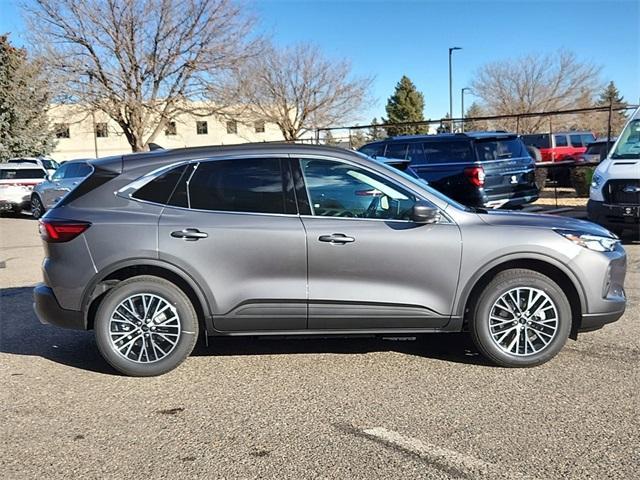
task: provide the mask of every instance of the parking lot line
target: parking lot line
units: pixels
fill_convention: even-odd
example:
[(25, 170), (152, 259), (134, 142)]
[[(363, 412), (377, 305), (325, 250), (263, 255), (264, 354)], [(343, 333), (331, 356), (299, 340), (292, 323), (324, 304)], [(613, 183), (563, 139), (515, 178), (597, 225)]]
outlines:
[(499, 466), (468, 455), (427, 443), (416, 438), (405, 436), (397, 432), (389, 430), (383, 427), (376, 427), (362, 430), (365, 436), (373, 440), (402, 450), (406, 452), (417, 456), (439, 469), (454, 475), (472, 479), (481, 478), (503, 478), (523, 480), (533, 480), (533, 477), (517, 472), (501, 470)]

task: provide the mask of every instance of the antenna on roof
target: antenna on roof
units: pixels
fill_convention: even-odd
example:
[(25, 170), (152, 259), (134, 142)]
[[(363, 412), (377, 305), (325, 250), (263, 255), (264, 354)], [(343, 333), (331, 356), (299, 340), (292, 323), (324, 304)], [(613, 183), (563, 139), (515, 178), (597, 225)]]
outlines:
[(161, 146), (155, 143), (148, 143), (149, 151), (162, 150), (164, 150), (165, 149)]

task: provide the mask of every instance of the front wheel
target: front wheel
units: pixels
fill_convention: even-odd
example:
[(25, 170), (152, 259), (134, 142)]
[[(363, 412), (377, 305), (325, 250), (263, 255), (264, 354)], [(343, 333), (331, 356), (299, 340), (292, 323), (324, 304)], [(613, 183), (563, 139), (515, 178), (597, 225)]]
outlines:
[(100, 352), (107, 362), (120, 372), (132, 376), (154, 376), (163, 374), (175, 368), (183, 362), (193, 349), (198, 335), (198, 319), (192, 303), (182, 290), (169, 281), (154, 276), (138, 276), (121, 282), (106, 294), (97, 311), (94, 324), (96, 340)]
[(535, 271), (523, 269), (514, 269), (501, 272), (489, 283), (481, 294), (476, 304), (474, 315), (470, 323), (470, 331), (474, 342), (479, 351), (487, 358), (498, 365), (506, 367), (528, 367), (542, 364), (554, 357), (565, 344), (571, 329), (572, 317), (570, 304), (565, 294), (555, 282), (546, 276)]

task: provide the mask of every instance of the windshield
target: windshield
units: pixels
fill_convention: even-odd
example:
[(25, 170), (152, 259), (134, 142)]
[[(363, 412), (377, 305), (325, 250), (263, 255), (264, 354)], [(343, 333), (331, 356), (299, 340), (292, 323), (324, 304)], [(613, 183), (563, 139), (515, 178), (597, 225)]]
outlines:
[(632, 121), (628, 123), (621, 136), (611, 156), (614, 159), (640, 159), (640, 122), (639, 113), (637, 113), (635, 118)]

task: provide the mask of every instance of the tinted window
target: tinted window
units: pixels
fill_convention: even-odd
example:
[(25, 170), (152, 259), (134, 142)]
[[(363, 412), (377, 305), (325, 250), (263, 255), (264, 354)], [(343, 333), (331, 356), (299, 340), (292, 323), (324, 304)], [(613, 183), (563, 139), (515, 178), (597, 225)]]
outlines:
[(592, 134), (583, 134), (581, 135), (583, 142), (583, 144), (586, 145), (595, 141), (596, 139), (594, 135)]
[(602, 151), (606, 149), (606, 144), (604, 145), (599, 143), (595, 143), (588, 146), (586, 152), (584, 153), (589, 154), (600, 154), (601, 152)]
[(474, 161), (473, 152), (472, 152), (470, 143), (466, 141), (452, 141), (450, 142), (440, 141), (428, 142), (424, 144), (424, 150), (428, 164), (439, 163), (468, 162)]
[(407, 144), (395, 143), (388, 143), (384, 157), (388, 158), (405, 159), (407, 151)]
[(265, 213), (285, 213), (285, 196), (281, 171), (281, 161), (277, 159), (249, 159), (245, 160), (212, 161), (200, 163), (189, 181), (190, 208), (208, 210)]
[(384, 146), (384, 144), (370, 144), (362, 147), (361, 147), (359, 151), (371, 157), (383, 156)]
[(570, 141), (572, 146), (575, 147), (582, 147), (583, 145), (583, 139), (582, 135), (576, 134), (572, 135), (570, 135)]
[(66, 173), (69, 168), (71, 164), (66, 164), (66, 163), (62, 165), (52, 174), (51, 180), (60, 180), (64, 178), (66, 174)]
[(73, 163), (68, 165), (68, 167), (65, 173), (63, 178), (83, 178), (91, 173), (91, 167), (85, 163)]
[(390, 219), (408, 220), (413, 206), (416, 201), (416, 197), (383, 178), (366, 170), (341, 162), (309, 159), (311, 160), (301, 160), (301, 168), (310, 199), (312, 214), (318, 216)]
[(521, 137), (524, 143), (529, 146), (533, 146), (537, 148), (550, 148), (549, 141), (549, 134), (531, 134), (529, 135), (524, 135)]
[(37, 164), (37, 160), (33, 159), (11, 159), (13, 160), (9, 160), (8, 163), (22, 163)]
[(529, 156), (524, 145), (520, 139), (514, 138), (513, 139), (495, 140), (485, 140), (476, 142), (475, 146), (478, 158), (481, 161), (496, 160), (514, 158), (520, 158)]
[(567, 137), (564, 135), (555, 135), (554, 138), (556, 147), (564, 147), (568, 146)]
[(42, 165), (43, 165), (45, 169), (54, 170), (58, 168), (59, 166), (56, 161), (44, 159), (42, 161)]
[(45, 171), (41, 169), (0, 169), (0, 180), (25, 179), (39, 179), (45, 177)]
[(410, 143), (408, 149), (407, 156), (406, 158), (410, 160), (412, 165), (421, 165), (426, 163), (426, 158), (423, 147), (422, 143)]
[(163, 204), (167, 203), (186, 166), (185, 165), (169, 170), (146, 184), (135, 192), (131, 197), (143, 200)]

